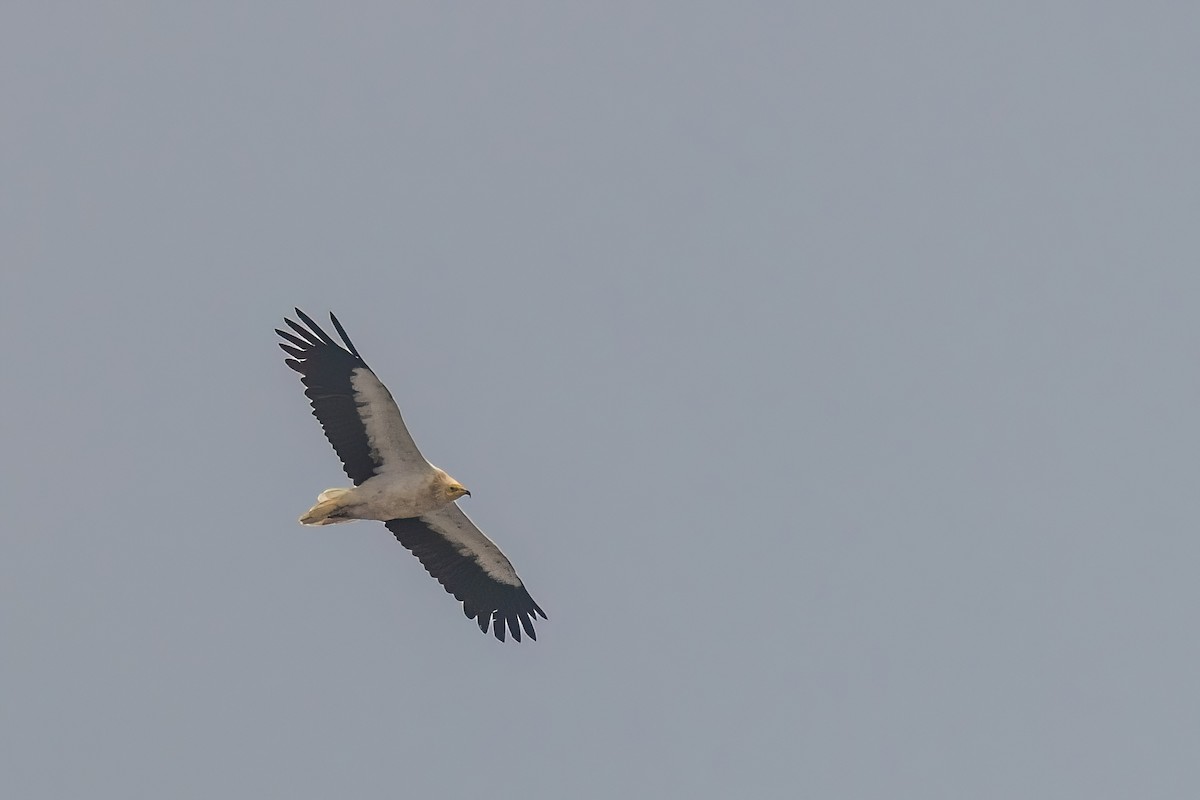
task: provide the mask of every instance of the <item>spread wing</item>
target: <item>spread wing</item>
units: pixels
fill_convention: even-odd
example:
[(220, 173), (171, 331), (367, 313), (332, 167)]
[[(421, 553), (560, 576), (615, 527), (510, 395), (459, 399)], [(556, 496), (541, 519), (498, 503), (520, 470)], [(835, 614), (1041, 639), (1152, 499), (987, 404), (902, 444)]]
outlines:
[(530, 596), (511, 563), (491, 540), (483, 534), (454, 502), (420, 518), (393, 519), (384, 523), (398, 540), (418, 558), (427, 571), (443, 585), (446, 590), (462, 603), (465, 615), (475, 620), (485, 634), (490, 624), (497, 639), (504, 641), (506, 627), (516, 641), (520, 642), (522, 627), (530, 639), (536, 640), (534, 621), (538, 615), (547, 620), (547, 615)]
[(348, 474), (356, 486), (377, 474), (428, 467), (427, 463), (416, 446), (391, 395), (363, 360), (335, 316), (329, 315), (345, 347), (338, 344), (305, 313), (296, 308), (296, 313), (303, 325), (285, 318), (285, 322), (294, 333), (277, 329), (276, 333), (287, 341), (278, 344), (290, 357), (284, 363), (300, 374), (315, 415)]

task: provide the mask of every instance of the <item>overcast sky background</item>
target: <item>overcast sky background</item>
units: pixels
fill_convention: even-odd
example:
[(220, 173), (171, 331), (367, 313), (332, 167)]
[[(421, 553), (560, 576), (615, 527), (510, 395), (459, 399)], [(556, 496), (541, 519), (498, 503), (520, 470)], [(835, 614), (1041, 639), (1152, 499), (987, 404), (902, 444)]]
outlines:
[[(0, 773), (11, 798), (469, 797), (1104, 798), (1200, 796), (1200, 689), (1197, 685), (1200, 213), (1200, 7), (1181, 3), (503, 4), (8, 4), (0, 12), (0, 333), (3, 337)], [(507, 552), (550, 619), (522, 645), (484, 637), (380, 524), (305, 530), (294, 521), (323, 488), (346, 483), (271, 333), (295, 304), (317, 316), (333, 309), (399, 402), (424, 453), (473, 489), (463, 507)]]

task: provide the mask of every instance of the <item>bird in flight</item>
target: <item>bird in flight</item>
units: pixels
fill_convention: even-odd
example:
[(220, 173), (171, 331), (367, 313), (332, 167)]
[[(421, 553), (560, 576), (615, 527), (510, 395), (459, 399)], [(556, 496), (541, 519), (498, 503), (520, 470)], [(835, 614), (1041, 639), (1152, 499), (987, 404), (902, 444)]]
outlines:
[(506, 555), (459, 509), (456, 500), (471, 493), (457, 480), (428, 462), (418, 450), (389, 391), (365, 363), (334, 314), (329, 316), (343, 344), (337, 343), (303, 311), (295, 310), (300, 323), (284, 318), (289, 331), (275, 329), (285, 341), (278, 344), (290, 357), (284, 363), (299, 373), (313, 412), (354, 486), (327, 489), (318, 496), (317, 503), (298, 520), (305, 525), (326, 525), (359, 520), (380, 520), (463, 607), (464, 612), (486, 634), (490, 625), (496, 638), (504, 642), (507, 630), (518, 643), (523, 632), (536, 641), (534, 619), (548, 617), (529, 594)]

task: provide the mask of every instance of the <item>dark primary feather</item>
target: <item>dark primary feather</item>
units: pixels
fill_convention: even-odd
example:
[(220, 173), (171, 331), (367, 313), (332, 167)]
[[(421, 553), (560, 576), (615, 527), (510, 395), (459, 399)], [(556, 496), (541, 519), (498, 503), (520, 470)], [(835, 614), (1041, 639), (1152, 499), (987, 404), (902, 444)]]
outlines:
[(346, 473), (357, 486), (373, 476), (378, 465), (372, 456), (365, 428), (358, 412), (350, 376), (355, 369), (369, 369), (334, 315), (330, 316), (345, 345), (341, 347), (305, 313), (296, 308), (296, 314), (307, 328), (285, 317), (285, 322), (296, 334), (277, 329), (277, 333), (290, 344), (278, 343), (284, 351), (295, 358), (284, 359), (287, 365), (300, 374), (314, 413), (344, 467)]
[(497, 639), (504, 642), (506, 627), (516, 641), (521, 641), (522, 627), (531, 640), (537, 640), (533, 620), (538, 616), (548, 620), (547, 615), (534, 601), (523, 585), (512, 586), (492, 579), (472, 557), (461, 554), (452, 542), (436, 532), (421, 517), (389, 520), (385, 524), (407, 549), (416, 555), (430, 575), (437, 579), (449, 593), (462, 602), (466, 616), (475, 620), (485, 634), (490, 624)]

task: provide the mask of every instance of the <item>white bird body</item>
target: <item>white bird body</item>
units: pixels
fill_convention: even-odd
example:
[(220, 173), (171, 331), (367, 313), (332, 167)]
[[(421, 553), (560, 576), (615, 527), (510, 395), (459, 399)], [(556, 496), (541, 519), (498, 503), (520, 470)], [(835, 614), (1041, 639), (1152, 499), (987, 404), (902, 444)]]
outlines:
[(426, 463), (425, 469), (406, 472), (385, 472), (372, 477), (357, 487), (327, 489), (318, 496), (318, 503), (298, 520), (304, 525), (324, 525), (360, 520), (388, 521), (392, 519), (419, 517), (439, 509), (454, 500), (447, 490), (458, 484), (442, 470)]

